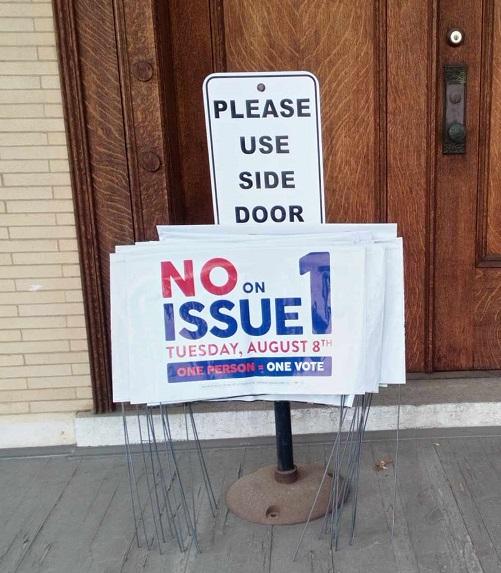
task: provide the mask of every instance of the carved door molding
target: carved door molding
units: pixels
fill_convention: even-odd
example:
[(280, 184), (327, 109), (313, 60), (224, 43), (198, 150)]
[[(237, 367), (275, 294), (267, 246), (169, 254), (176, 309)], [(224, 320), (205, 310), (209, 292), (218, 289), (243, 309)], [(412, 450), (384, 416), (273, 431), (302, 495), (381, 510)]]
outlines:
[(155, 28), (168, 22), (167, 3), (157, 3), (162, 13), (155, 12), (152, 1), (133, 1), (53, 0), (59, 52), (64, 107), (68, 141), (89, 345), (95, 412), (106, 412), (112, 410), (109, 292), (109, 255), (116, 245), (155, 239), (155, 225), (177, 220), (179, 209), (173, 182), (177, 181), (175, 157), (170, 154), (167, 134), (176, 132), (175, 126), (166, 124), (171, 117), (174, 122), (176, 116), (163, 106), (163, 102), (173, 101), (163, 90), (172, 71), (169, 61), (168, 36), (163, 35), (165, 44), (156, 42)]

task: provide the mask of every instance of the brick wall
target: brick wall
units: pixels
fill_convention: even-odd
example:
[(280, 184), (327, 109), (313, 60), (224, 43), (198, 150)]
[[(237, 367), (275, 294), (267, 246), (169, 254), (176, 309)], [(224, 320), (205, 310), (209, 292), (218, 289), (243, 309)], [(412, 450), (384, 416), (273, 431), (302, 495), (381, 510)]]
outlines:
[(51, 3), (47, 1), (0, 1), (0, 415), (20, 415), (36, 417), (42, 413), (73, 412), (91, 408), (91, 391), (79, 267), (58, 71)]

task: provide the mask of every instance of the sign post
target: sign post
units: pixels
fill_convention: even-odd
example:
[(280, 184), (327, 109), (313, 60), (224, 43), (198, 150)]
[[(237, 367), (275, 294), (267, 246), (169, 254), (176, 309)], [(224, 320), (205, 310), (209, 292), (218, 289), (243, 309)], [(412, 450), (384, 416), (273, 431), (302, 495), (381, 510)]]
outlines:
[[(272, 72), (268, 73), (243, 73), (213, 74), (207, 77), (203, 87), (215, 223), (269, 229), (281, 225), (296, 225), (324, 222), (324, 197), (319, 89), (318, 80), (309, 72)], [(228, 492), (227, 503), (234, 513), (248, 520), (263, 523), (297, 523), (306, 521), (323, 474), (323, 467), (313, 464), (299, 468), (294, 464), (290, 402), (274, 401), (277, 456), (277, 465), (272, 473), (268, 467), (237, 481)], [(329, 481), (324, 479), (324, 486), (318, 498), (313, 517), (325, 514), (328, 503)], [(269, 499), (269, 509), (263, 515), (256, 513), (254, 500), (265, 492)], [(294, 495), (286, 488), (294, 483)]]

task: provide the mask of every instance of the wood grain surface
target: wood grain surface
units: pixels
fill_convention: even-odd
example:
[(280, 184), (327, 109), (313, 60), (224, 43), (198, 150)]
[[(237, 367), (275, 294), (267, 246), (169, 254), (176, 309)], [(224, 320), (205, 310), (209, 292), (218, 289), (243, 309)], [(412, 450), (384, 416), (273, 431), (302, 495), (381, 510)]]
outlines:
[[(434, 366), (440, 370), (447, 370), (454, 366), (459, 369), (474, 368), (474, 316), (475, 308), (473, 300), (475, 254), (477, 181), (478, 173), (478, 132), (482, 8), (481, 3), (458, 0), (449, 0), (440, 4), (439, 35), (440, 39), (438, 65), (440, 87), (437, 108), (437, 129), (442, 130), (444, 98), (444, 81), (443, 67), (447, 64), (464, 64), (468, 66), (466, 106), (467, 128), (467, 152), (462, 155), (444, 155), (437, 149), (436, 179), (435, 310)], [(446, 38), (447, 30), (456, 26), (463, 28), (469, 40), (462, 45), (454, 48), (447, 45)]]
[(388, 134), (387, 165), (388, 221), (397, 221), (405, 246), (406, 322), (408, 326), (406, 339), (408, 367), (412, 371), (420, 371), (431, 368), (427, 352), (430, 336), (429, 323), (427, 319), (428, 295), (431, 274), (430, 270), (429, 245), (433, 240), (429, 214), (432, 185), (429, 175), (432, 168), (434, 127), (433, 114), (429, 114), (430, 105), (434, 112), (435, 88), (433, 59), (435, 10), (437, 5), (433, 2), (390, 0), (388, 4), (388, 26), (387, 71), (388, 83), (387, 126)]

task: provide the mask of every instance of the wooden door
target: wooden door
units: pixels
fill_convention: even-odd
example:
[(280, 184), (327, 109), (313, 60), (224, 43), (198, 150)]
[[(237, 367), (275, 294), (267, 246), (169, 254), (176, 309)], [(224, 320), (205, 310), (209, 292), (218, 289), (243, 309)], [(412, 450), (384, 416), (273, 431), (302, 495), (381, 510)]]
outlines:
[[(55, 4), (81, 255), (96, 409), (103, 412), (111, 407), (109, 341), (108, 255), (117, 244), (155, 238), (157, 223), (212, 223), (212, 211), (201, 83), (213, 71), (308, 70), (320, 78), (327, 216), (330, 222), (396, 221), (405, 242), (407, 357), (409, 371), (501, 369), (501, 287), (501, 146), (496, 139), (501, 130), (501, 0), (106, 0), (95, 3), (86, 0), (53, 0)], [(467, 143), (464, 155), (442, 155), (444, 65), (456, 63), (468, 66), (466, 105)], [(466, 41), (455, 48), (445, 42), (448, 28), (462, 27)]]
[[(435, 295), (434, 348), (433, 365), (438, 370), (501, 369), (501, 117), (501, 4), (499, 0), (472, 1), (464, 0), (449, 0), (441, 3), (439, 31), (439, 60), (440, 82), (444, 81), (442, 70), (446, 64), (465, 64), (467, 68), (466, 103), (466, 122), (467, 130), (466, 151), (465, 155), (444, 155), (437, 152), (436, 175)], [(448, 46), (445, 39), (447, 30), (457, 26), (464, 30), (465, 42), (459, 47)], [(443, 90), (437, 105), (440, 114), (443, 104)]]
[(432, 129), (428, 113), (433, 70), (427, 58), (432, 46), (432, 8), (422, 1), (382, 0), (263, 1), (231, 0), (196, 1), (172, 0), (170, 4), (170, 28), (180, 147), (179, 153), (185, 222), (202, 223), (212, 222), (212, 212), (201, 91), (203, 78), (213, 71), (309, 70), (318, 77), (321, 89), (326, 205), (328, 222), (368, 222), (397, 221), (406, 241), (408, 356), (409, 369), (416, 371), (430, 369), (427, 303), (429, 292), (427, 249), (430, 238), (427, 224), (429, 144)]

